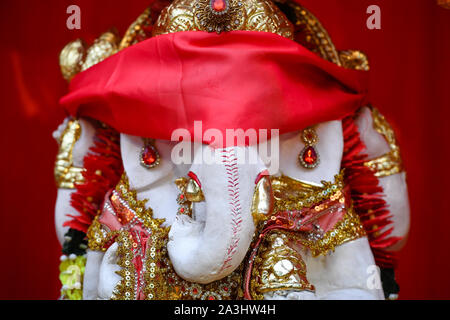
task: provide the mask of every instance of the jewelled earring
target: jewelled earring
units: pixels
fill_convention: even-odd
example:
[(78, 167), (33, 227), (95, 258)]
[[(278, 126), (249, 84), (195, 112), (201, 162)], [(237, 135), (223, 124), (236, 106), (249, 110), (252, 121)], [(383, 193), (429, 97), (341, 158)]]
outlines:
[(155, 139), (143, 138), (144, 142), (144, 145), (141, 151), (140, 156), (140, 162), (142, 166), (148, 169), (150, 169), (156, 167), (160, 162), (160, 156), (158, 151), (155, 146)]
[(302, 131), (301, 138), (305, 145), (305, 146), (300, 153), (298, 157), (299, 162), (304, 168), (311, 169), (317, 167), (320, 161), (319, 154), (315, 146), (318, 141), (318, 136), (313, 127), (308, 127)]

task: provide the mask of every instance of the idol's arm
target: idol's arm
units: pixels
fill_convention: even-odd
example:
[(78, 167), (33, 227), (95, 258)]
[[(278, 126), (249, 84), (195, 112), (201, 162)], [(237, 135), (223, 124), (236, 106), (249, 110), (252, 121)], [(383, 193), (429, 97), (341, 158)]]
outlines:
[(83, 257), (76, 257), (87, 248), (73, 248), (72, 244), (76, 242), (79, 246), (79, 241), (70, 241), (81, 233), (74, 230), (69, 230), (69, 226), (63, 225), (70, 219), (69, 215), (74, 216), (79, 215), (76, 210), (71, 204), (71, 199), (72, 195), (75, 191), (75, 184), (83, 181), (82, 170), (83, 172), (83, 160), (93, 143), (93, 139), (96, 131), (95, 127), (87, 120), (83, 119), (78, 119), (66, 118), (64, 121), (53, 134), (59, 145), (59, 149), (55, 165), (55, 178), (58, 188), (55, 209), (55, 226), (58, 239), (64, 250), (74, 254), (68, 253), (62, 256), (62, 262), (67, 261), (69, 271), (65, 270), (67, 278), (63, 286), (81, 289), (81, 283), (83, 283), (83, 289), (88, 298), (92, 296), (91, 292), (96, 292), (96, 285), (98, 277), (98, 271), (99, 259), (90, 258), (93, 254), (88, 250), (87, 256), (88, 260), (83, 278), (83, 272), (74, 270), (72, 264), (76, 264), (75, 259), (82, 261)]
[(375, 109), (364, 107), (360, 112), (356, 120), (362, 142), (365, 144), (369, 161), (365, 163), (372, 168), (379, 181), (379, 185), (383, 188), (383, 198), (386, 203), (391, 216), (392, 224), (379, 231), (381, 234), (393, 225), (393, 230), (390, 236), (402, 238), (399, 241), (385, 248), (385, 250), (392, 251), (399, 251), (404, 245), (408, 235), (410, 223), (410, 212), (408, 194), (406, 179), (406, 174), (402, 168), (400, 153), (396, 143), (394, 133), (392, 129), (381, 114)]
[(73, 215), (77, 215), (76, 210), (70, 205), (72, 193), (76, 190), (74, 184), (82, 181), (83, 160), (89, 149), (93, 144), (93, 139), (95, 132), (94, 126), (86, 120), (82, 119), (77, 120), (66, 118), (64, 121), (53, 134), (54, 138), (59, 142), (59, 150), (55, 165), (55, 179), (58, 187), (55, 211), (55, 226), (58, 239), (61, 245), (65, 242), (64, 235), (68, 232), (69, 226), (63, 226), (65, 222), (69, 219), (68, 214)]
[(397, 299), (399, 288), (395, 280), (396, 256), (396, 252), (402, 249), (406, 242), (409, 230), (410, 222), (410, 211), (406, 178), (406, 174), (403, 169), (399, 148), (396, 141), (394, 131), (383, 116), (374, 108), (364, 107), (360, 111), (356, 121), (360, 134), (361, 140), (365, 145), (369, 160), (365, 162), (365, 165), (370, 168), (374, 174), (378, 179), (378, 183), (383, 191), (382, 198), (385, 202), (386, 208), (389, 212), (389, 219), (392, 223), (380, 228), (375, 233), (376, 237), (382, 238), (377, 249), (377, 255), (381, 256), (381, 260), (388, 261), (380, 264), (381, 270), (381, 276), (385, 296), (389, 299)]

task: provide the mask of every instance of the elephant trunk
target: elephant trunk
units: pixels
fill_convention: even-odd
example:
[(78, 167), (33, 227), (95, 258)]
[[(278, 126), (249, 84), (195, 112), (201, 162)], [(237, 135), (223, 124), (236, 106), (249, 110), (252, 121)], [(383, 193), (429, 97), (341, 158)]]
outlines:
[(252, 159), (259, 159), (253, 163), (242, 158), (247, 152), (256, 153), (255, 148), (233, 147), (222, 149), (205, 148), (214, 155), (215, 162), (211, 164), (198, 164), (198, 157), (203, 155), (202, 149), (196, 152), (191, 170), (198, 178), (205, 198), (199, 209), (203, 209), (203, 220), (200, 212), (195, 212), (196, 219), (181, 214), (172, 225), (169, 235), (168, 252), (174, 268), (178, 275), (188, 281), (205, 284), (222, 278), (228, 275), (237, 268), (244, 258), (251, 243), (255, 228), (251, 212), (252, 198), (255, 186), (255, 178), (264, 168), (257, 155)]

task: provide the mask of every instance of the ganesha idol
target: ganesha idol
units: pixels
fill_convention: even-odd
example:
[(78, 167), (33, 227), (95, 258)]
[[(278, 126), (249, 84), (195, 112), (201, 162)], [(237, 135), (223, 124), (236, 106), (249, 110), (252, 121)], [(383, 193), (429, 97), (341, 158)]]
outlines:
[[(55, 213), (56, 231), (63, 248), (60, 267), (61, 299), (209, 299), (299, 299), (394, 299), (400, 290), (395, 280), (396, 256), (404, 244), (409, 228), (409, 209), (407, 189), (399, 148), (393, 130), (383, 115), (366, 98), (369, 63), (363, 52), (352, 50), (338, 51), (327, 32), (313, 14), (296, 1), (244, 0), (176, 0), (172, 1), (153, 1), (121, 37), (114, 30), (104, 33), (90, 45), (81, 40), (72, 41), (60, 53), (62, 75), (70, 82), (69, 92), (59, 102), (69, 115), (54, 133), (60, 149), (54, 166), (58, 191)], [(225, 135), (228, 129), (244, 132), (244, 136), (221, 145), (207, 133), (216, 132)], [(280, 133), (252, 139), (245, 135), (250, 130)], [(194, 123), (202, 123), (202, 133), (195, 132)], [(204, 161), (205, 150), (215, 161)], [(181, 130), (188, 139), (172, 134)]]

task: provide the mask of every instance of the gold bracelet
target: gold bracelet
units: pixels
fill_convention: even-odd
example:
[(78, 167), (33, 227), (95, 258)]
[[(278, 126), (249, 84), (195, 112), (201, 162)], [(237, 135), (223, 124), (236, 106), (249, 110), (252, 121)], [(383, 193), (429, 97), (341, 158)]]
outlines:
[(373, 171), (376, 177), (383, 177), (399, 173), (403, 171), (403, 167), (401, 158), (400, 154), (400, 150), (396, 140), (394, 131), (381, 113), (375, 108), (371, 107), (371, 110), (373, 118), (373, 125), (376, 131), (383, 135), (389, 145), (391, 150), (385, 154), (374, 159), (365, 162), (364, 165), (369, 168)]
[(72, 154), (73, 148), (76, 142), (80, 138), (81, 132), (81, 126), (78, 120), (74, 119), (69, 121), (59, 140), (59, 150), (56, 158), (54, 170), (55, 181), (58, 188), (75, 189), (75, 183), (81, 183), (85, 181), (82, 173), (85, 169), (73, 166), (73, 158)]

